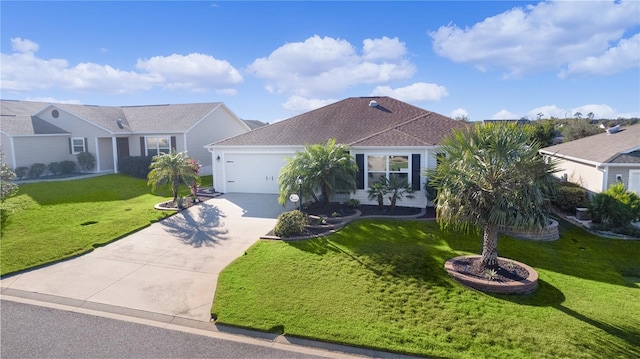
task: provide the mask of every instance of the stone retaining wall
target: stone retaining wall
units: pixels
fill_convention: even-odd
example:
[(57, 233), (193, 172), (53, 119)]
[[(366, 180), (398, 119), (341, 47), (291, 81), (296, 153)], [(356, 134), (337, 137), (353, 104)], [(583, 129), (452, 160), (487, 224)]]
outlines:
[(550, 219), (550, 224), (542, 230), (524, 230), (502, 229), (499, 231), (502, 233), (516, 238), (529, 240), (550, 241), (554, 241), (560, 239), (559, 228), (559, 224), (556, 220)]

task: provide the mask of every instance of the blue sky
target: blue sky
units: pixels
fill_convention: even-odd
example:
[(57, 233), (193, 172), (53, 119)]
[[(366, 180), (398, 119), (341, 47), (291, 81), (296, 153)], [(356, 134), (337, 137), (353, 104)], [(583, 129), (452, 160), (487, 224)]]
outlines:
[(299, 2), (178, 2), (158, 1), (136, 2), (15, 2), (3, 0), (0, 4), (1, 27), (0, 98), (7, 99), (78, 103), (97, 105), (136, 105), (222, 101), (243, 119), (275, 122), (348, 97), (386, 95), (450, 117), (466, 116), (472, 120), (550, 116), (563, 118), (577, 112), (594, 114), (596, 118), (640, 117), (640, 1), (529, 1)]

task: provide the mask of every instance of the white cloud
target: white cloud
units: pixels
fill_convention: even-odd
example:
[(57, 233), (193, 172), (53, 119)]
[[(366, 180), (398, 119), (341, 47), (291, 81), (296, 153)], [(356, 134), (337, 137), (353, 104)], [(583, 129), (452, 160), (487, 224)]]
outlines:
[(469, 114), (467, 110), (463, 108), (457, 108), (450, 113), (449, 117), (452, 118), (468, 118), (469, 116)]
[(82, 104), (82, 102), (76, 99), (60, 100), (56, 99), (52, 97), (28, 97), (24, 99), (24, 101), (45, 102), (50, 103), (71, 104)]
[(378, 84), (410, 78), (416, 72), (416, 67), (402, 56), (406, 53), (405, 45), (396, 39), (383, 38), (363, 41), (365, 45), (364, 55), (359, 55), (351, 44), (345, 40), (328, 37), (322, 38), (316, 35), (302, 42), (288, 43), (273, 51), (268, 57), (258, 58), (247, 68), (247, 72), (266, 81), (265, 90), (274, 93), (286, 93), (310, 98), (335, 94), (347, 88), (362, 84)]
[(593, 113), (595, 119), (614, 119), (619, 117), (626, 118), (635, 118), (640, 117), (640, 113), (620, 113), (618, 112), (610, 106), (605, 104), (587, 104), (571, 108), (560, 108), (555, 105), (548, 105), (535, 108), (531, 110), (527, 113), (530, 119), (536, 119), (538, 113), (542, 113), (544, 118), (548, 118), (552, 117), (559, 118), (572, 118), (577, 112), (581, 113), (583, 117), (587, 117), (589, 113)]
[(378, 86), (371, 92), (370, 96), (388, 96), (402, 101), (409, 102), (439, 101), (444, 97), (448, 96), (448, 93), (445, 87), (436, 84), (419, 82), (408, 86), (394, 89), (388, 86)]
[(194, 53), (186, 55), (174, 54), (166, 57), (158, 56), (143, 60), (138, 60), (136, 67), (138, 71), (124, 71), (110, 66), (87, 62), (71, 66), (65, 59), (43, 59), (36, 56), (39, 45), (27, 39), (13, 38), (12, 43), (14, 54), (0, 54), (1, 67), (0, 72), (3, 90), (19, 92), (40, 89), (62, 88), (67, 89), (122, 94), (133, 93), (148, 90), (157, 87), (194, 91), (204, 91), (211, 90), (227, 94), (235, 94), (234, 86), (243, 81), (239, 72), (226, 61), (216, 59), (212, 56)]
[(173, 54), (165, 57), (161, 56), (156, 56), (149, 59), (142, 60), (138, 60), (135, 68), (160, 76), (163, 80), (163, 86), (172, 89), (185, 89), (195, 91), (204, 91), (212, 88), (222, 89), (226, 89), (243, 81), (242, 77), (238, 71), (226, 61), (217, 59), (211, 56), (197, 53), (193, 53), (186, 55)]
[(385, 36), (380, 39), (365, 39), (363, 42), (363, 59), (367, 60), (384, 59), (394, 59), (399, 58), (405, 55), (407, 51), (405, 43), (399, 41), (397, 37), (391, 39)]
[[(591, 57), (607, 59), (606, 68), (610, 69), (618, 67), (628, 68), (629, 58), (624, 37), (626, 31), (631, 31), (640, 24), (640, 19), (637, 15), (640, 11), (640, 2), (634, 1), (607, 2), (601, 1), (584, 1), (578, 7), (574, 1), (549, 1), (523, 7), (517, 7), (484, 20), (464, 29), (452, 24), (440, 27), (437, 31), (429, 33), (433, 40), (433, 49), (439, 55), (461, 63), (471, 63), (477, 68), (484, 71), (495, 69), (505, 72), (505, 77), (517, 77), (527, 73), (550, 70), (558, 70), (565, 66), (573, 64), (586, 71), (590, 69), (580, 64)], [(611, 43), (619, 41), (621, 50), (607, 54)], [(608, 73), (600, 70), (594, 73)], [(597, 70), (599, 66), (590, 66)]]
[(296, 113), (302, 113), (306, 112), (328, 105), (337, 101), (336, 99), (313, 99), (294, 95), (289, 97), (287, 101), (283, 104), (283, 108), (291, 112)]
[(553, 117), (558, 118), (564, 118), (568, 115), (568, 111), (560, 108), (555, 105), (547, 105), (532, 109), (526, 114), (532, 119), (537, 118), (539, 113), (542, 113), (542, 118), (549, 118)]
[(640, 67), (640, 34), (638, 34), (628, 39), (621, 39), (617, 46), (609, 49), (604, 53), (598, 56), (593, 56), (574, 62), (568, 64), (567, 69), (562, 71), (559, 75), (562, 79), (569, 75), (585, 73), (590, 74), (609, 75), (630, 69)]
[(23, 53), (34, 53), (38, 51), (39, 45), (31, 40), (19, 38), (12, 38), (11, 41), (12, 48), (14, 52)]
[(508, 119), (517, 119), (521, 118), (517, 115), (512, 113), (505, 109), (503, 109), (496, 113), (497, 114), (492, 115), (491, 119), (501, 120)]

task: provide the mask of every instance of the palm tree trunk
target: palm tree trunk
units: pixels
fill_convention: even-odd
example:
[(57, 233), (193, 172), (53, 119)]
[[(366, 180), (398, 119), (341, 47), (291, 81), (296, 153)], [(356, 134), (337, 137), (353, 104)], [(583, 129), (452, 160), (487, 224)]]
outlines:
[(498, 255), (497, 251), (498, 233), (498, 226), (488, 223), (484, 225), (483, 234), (483, 244), (482, 259), (482, 263), (485, 268), (496, 268), (498, 265)]

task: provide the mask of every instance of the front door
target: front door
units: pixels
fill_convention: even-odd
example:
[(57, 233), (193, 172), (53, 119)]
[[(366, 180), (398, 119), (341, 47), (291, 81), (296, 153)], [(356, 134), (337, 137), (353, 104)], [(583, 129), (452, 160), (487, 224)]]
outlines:
[(127, 137), (118, 137), (117, 139), (116, 137), (117, 149), (117, 155), (118, 159), (119, 159), (130, 156), (129, 151), (129, 141)]

